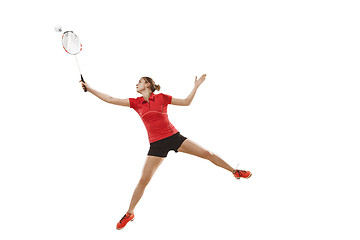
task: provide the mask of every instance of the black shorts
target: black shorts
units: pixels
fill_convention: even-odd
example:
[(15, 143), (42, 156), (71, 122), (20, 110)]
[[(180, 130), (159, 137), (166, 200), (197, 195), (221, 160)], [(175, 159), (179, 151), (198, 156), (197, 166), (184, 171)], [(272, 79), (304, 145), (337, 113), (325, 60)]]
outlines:
[(173, 151), (177, 152), (181, 145), (187, 138), (183, 136), (179, 132), (171, 136), (152, 143), (150, 143), (150, 148), (148, 154), (149, 156), (166, 157), (167, 157), (167, 155), (170, 150), (175, 150)]

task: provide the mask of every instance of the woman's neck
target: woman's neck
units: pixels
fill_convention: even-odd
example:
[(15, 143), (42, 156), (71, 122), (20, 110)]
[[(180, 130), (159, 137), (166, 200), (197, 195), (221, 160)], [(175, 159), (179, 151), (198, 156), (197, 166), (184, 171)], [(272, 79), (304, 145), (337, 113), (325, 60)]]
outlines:
[(144, 100), (149, 101), (149, 97), (150, 97), (152, 93), (149, 89), (148, 91), (141, 92), (141, 93), (143, 96)]

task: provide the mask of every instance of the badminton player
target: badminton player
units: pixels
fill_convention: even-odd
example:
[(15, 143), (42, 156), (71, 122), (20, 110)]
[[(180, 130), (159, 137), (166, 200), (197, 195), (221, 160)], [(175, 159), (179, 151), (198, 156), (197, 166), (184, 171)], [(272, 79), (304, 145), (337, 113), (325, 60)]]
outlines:
[(116, 228), (119, 230), (125, 227), (128, 222), (134, 220), (134, 209), (142, 196), (146, 187), (150, 181), (155, 172), (162, 162), (167, 156), (169, 151), (181, 152), (193, 155), (210, 161), (214, 164), (232, 173), (236, 179), (251, 177), (252, 173), (248, 171), (234, 169), (218, 156), (211, 152), (203, 148), (192, 141), (181, 135), (179, 131), (170, 123), (167, 113), (167, 108), (168, 104), (184, 106), (189, 106), (193, 99), (199, 86), (204, 82), (207, 74), (203, 74), (198, 80), (195, 76), (195, 83), (193, 89), (186, 99), (178, 99), (162, 93), (158, 94), (154, 94), (155, 90), (159, 91), (160, 87), (149, 77), (142, 77), (136, 85), (137, 92), (142, 95), (141, 97), (125, 99), (121, 99), (115, 98), (91, 88), (88, 84), (81, 81), (82, 87), (100, 99), (108, 103), (133, 108), (140, 116), (147, 130), (150, 146), (140, 180), (133, 194), (128, 211), (118, 223)]

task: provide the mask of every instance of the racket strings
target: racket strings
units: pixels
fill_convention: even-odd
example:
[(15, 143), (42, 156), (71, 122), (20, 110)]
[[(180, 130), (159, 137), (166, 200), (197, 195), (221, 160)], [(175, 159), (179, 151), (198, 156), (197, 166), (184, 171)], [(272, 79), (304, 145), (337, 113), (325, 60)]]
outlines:
[(64, 33), (62, 41), (64, 49), (70, 54), (72, 54), (74, 55), (78, 53), (82, 50), (82, 46), (80, 42), (80, 40), (77, 36), (77, 35), (72, 32), (67, 32), (65, 33)]

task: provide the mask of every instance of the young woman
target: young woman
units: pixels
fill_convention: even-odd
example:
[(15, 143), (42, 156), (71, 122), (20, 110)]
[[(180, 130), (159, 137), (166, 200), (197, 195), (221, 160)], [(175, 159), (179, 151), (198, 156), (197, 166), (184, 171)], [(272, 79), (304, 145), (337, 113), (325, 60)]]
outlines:
[(155, 172), (171, 149), (177, 152), (182, 152), (200, 157), (211, 161), (212, 163), (229, 171), (238, 179), (251, 177), (252, 173), (248, 171), (234, 169), (230, 166), (221, 158), (209, 151), (201, 147), (192, 141), (181, 135), (177, 129), (170, 123), (167, 113), (167, 105), (170, 104), (184, 106), (189, 106), (191, 103), (199, 86), (204, 82), (207, 74), (203, 74), (198, 80), (195, 76), (195, 84), (193, 89), (186, 99), (178, 99), (165, 94), (154, 94), (155, 90), (160, 90), (160, 86), (156, 84), (150, 77), (142, 77), (136, 86), (136, 90), (143, 96), (137, 98), (121, 99), (115, 98), (95, 90), (86, 83), (81, 82), (83, 88), (97, 97), (106, 102), (117, 105), (133, 108), (140, 116), (144, 123), (148, 133), (150, 147), (140, 180), (133, 194), (128, 211), (118, 223), (116, 228), (119, 230), (125, 227), (128, 222), (134, 220), (134, 209), (138, 202), (142, 196), (147, 185), (150, 181)]

